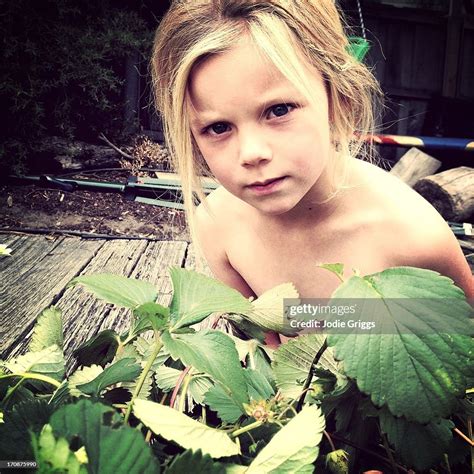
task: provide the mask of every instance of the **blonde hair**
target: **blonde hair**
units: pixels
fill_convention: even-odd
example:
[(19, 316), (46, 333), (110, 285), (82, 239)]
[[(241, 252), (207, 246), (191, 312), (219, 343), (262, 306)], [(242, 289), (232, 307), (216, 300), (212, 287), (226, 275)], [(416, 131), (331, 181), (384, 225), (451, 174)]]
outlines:
[(304, 61), (322, 74), (328, 95), (331, 134), (338, 158), (332, 166), (332, 178), (336, 189), (344, 185), (347, 157), (360, 155), (367, 152), (362, 136), (374, 130), (373, 102), (382, 96), (378, 84), (368, 68), (355, 60), (348, 52), (348, 41), (339, 12), (333, 0), (175, 0), (159, 26), (155, 38), (152, 60), (152, 75), (157, 109), (162, 114), (165, 136), (176, 170), (180, 174), (188, 224), (194, 238), (194, 213), (196, 198), (204, 200), (199, 174), (206, 170), (204, 161), (193, 139), (187, 113), (188, 80), (194, 66), (207, 57), (230, 49), (246, 34), (266, 57), (311, 103), (315, 103)]

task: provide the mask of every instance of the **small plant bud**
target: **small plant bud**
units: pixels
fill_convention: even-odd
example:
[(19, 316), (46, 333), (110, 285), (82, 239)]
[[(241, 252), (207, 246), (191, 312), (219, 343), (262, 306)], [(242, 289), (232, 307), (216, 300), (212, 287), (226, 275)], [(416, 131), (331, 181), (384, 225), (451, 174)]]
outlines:
[(331, 473), (336, 474), (348, 474), (349, 470), (348, 459), (348, 454), (344, 450), (340, 449), (331, 452), (326, 455), (326, 466), (330, 471)]

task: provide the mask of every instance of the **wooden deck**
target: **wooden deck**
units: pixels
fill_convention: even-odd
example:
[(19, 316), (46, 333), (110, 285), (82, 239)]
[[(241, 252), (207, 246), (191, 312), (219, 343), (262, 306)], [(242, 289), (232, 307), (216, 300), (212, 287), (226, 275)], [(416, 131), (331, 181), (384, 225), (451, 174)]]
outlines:
[(168, 305), (172, 294), (172, 287), (168, 272), (170, 266), (188, 267), (193, 265), (194, 258), (186, 241), (161, 241), (118, 239), (111, 240), (61, 236), (0, 234), (0, 243), (8, 245), (12, 250), (11, 257), (0, 257), (0, 360), (26, 352), (36, 317), (47, 307), (54, 304), (63, 311), (65, 354), (71, 368), (73, 350), (94, 334), (104, 329), (112, 328), (120, 331), (128, 327), (129, 310), (115, 308), (87, 293), (80, 287), (67, 288), (67, 284), (78, 275), (97, 273), (112, 273), (146, 280), (154, 284), (158, 290), (160, 303)]

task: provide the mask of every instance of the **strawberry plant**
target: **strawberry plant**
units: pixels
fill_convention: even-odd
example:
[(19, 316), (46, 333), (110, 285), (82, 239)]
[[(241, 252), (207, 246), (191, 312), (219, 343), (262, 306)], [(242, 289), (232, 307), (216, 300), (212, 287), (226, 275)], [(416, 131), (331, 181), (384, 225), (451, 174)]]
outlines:
[[(262, 329), (290, 333), (282, 314), (282, 299), (299, 297), (291, 283), (278, 286), (252, 302), (222, 283), (197, 273), (177, 268), (170, 270), (174, 291), (169, 308), (157, 303), (157, 292), (150, 283), (114, 275), (91, 275), (76, 277), (70, 285), (81, 285), (105, 301), (131, 310), (129, 330), (120, 334), (110, 329), (99, 333), (74, 352), (78, 368), (67, 376), (63, 345), (62, 318), (59, 308), (49, 307), (39, 316), (27, 354), (0, 363), (0, 460), (35, 460), (40, 473), (64, 472), (79, 473), (168, 473), (189, 472), (232, 473), (355, 472), (377, 468), (390, 472), (436, 468), (440, 472), (460, 472), (472, 462), (468, 437), (471, 429), (473, 372), (472, 309), (461, 291), (448, 279), (428, 270), (400, 267), (363, 277), (355, 275), (343, 282), (333, 295), (333, 299), (357, 298), (363, 302), (362, 313), (367, 313), (384, 331), (330, 331), (299, 335), (274, 350), (264, 346)], [(239, 336), (199, 324), (215, 312), (238, 326)], [(328, 269), (342, 275), (341, 266), (328, 264)], [(377, 312), (373, 312), (373, 302), (381, 303)]]

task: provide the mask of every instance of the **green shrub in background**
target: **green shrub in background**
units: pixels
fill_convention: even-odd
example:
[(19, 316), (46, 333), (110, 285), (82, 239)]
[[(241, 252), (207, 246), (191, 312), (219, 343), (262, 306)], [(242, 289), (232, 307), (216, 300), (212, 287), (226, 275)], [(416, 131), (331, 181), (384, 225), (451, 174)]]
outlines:
[(124, 138), (124, 84), (126, 58), (132, 54), (140, 54), (145, 62), (153, 33), (139, 13), (141, 2), (126, 10), (118, 7), (116, 2), (100, 2), (64, 0), (33, 2), (26, 0), (0, 1), (3, 12), (0, 29), (1, 39), (0, 86), (0, 107), (7, 119), (2, 121), (0, 156), (3, 163), (20, 169), (28, 153), (36, 148), (38, 144), (45, 136), (53, 135), (95, 142), (100, 131), (115, 139)]

